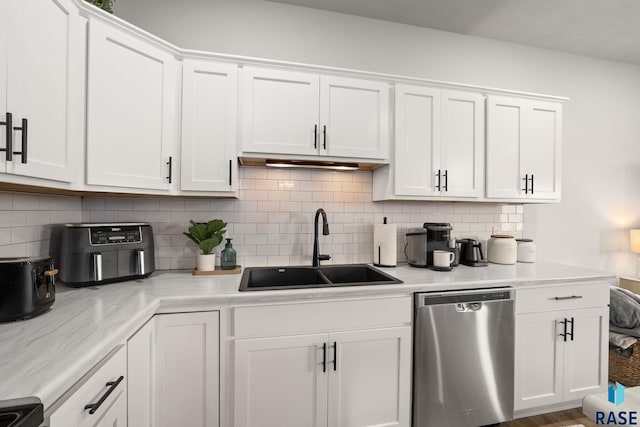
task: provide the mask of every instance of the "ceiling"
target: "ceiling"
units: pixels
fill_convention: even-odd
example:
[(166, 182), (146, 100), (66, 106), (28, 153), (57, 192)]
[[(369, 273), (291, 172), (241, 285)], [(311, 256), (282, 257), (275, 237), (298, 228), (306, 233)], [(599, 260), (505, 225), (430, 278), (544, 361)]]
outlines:
[(271, 0), (278, 2), (418, 26), (516, 43), (640, 65), (640, 0)]

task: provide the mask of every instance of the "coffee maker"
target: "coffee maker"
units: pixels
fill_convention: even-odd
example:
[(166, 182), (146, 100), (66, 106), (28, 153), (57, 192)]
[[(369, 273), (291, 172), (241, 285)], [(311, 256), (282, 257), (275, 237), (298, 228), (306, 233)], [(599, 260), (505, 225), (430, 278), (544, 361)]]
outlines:
[(433, 251), (436, 250), (450, 251), (449, 244), (452, 228), (451, 223), (443, 223), (427, 222), (422, 225), (427, 231), (427, 265), (433, 265)]
[(436, 223), (428, 222), (423, 224), (422, 228), (410, 228), (406, 234), (407, 238), (406, 254), (409, 265), (416, 267), (427, 267), (433, 265), (433, 251), (437, 250), (452, 251), (449, 247), (449, 241), (452, 229), (450, 223)]

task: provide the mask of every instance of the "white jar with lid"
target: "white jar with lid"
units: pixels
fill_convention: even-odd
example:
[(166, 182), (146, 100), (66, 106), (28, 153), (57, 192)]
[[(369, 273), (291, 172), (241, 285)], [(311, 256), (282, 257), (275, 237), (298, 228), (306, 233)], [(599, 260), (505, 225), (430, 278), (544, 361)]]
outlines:
[(508, 235), (492, 235), (487, 242), (487, 257), (489, 262), (499, 264), (515, 264), (517, 260), (517, 244), (514, 236)]
[(536, 258), (536, 246), (532, 239), (524, 239), (516, 239), (517, 245), (517, 261), (525, 263), (531, 263), (535, 262)]

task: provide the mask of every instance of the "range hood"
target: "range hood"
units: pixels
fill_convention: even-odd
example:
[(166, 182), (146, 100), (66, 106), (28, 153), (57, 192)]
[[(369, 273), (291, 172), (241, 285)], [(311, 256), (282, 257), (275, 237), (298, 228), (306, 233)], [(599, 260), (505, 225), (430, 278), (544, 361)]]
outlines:
[(296, 168), (319, 169), (345, 171), (362, 170), (373, 170), (386, 165), (381, 163), (344, 162), (339, 161), (323, 160), (278, 159), (274, 158), (266, 158), (238, 157), (239, 164), (243, 166), (262, 166), (280, 168)]

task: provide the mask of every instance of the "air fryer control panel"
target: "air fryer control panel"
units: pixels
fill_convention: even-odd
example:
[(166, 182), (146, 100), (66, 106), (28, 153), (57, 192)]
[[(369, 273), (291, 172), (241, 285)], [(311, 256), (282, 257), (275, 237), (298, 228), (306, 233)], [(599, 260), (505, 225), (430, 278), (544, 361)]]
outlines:
[(121, 244), (134, 243), (138, 243), (142, 242), (142, 234), (139, 226), (103, 226), (101, 227), (93, 227), (89, 229), (90, 243), (92, 245)]

